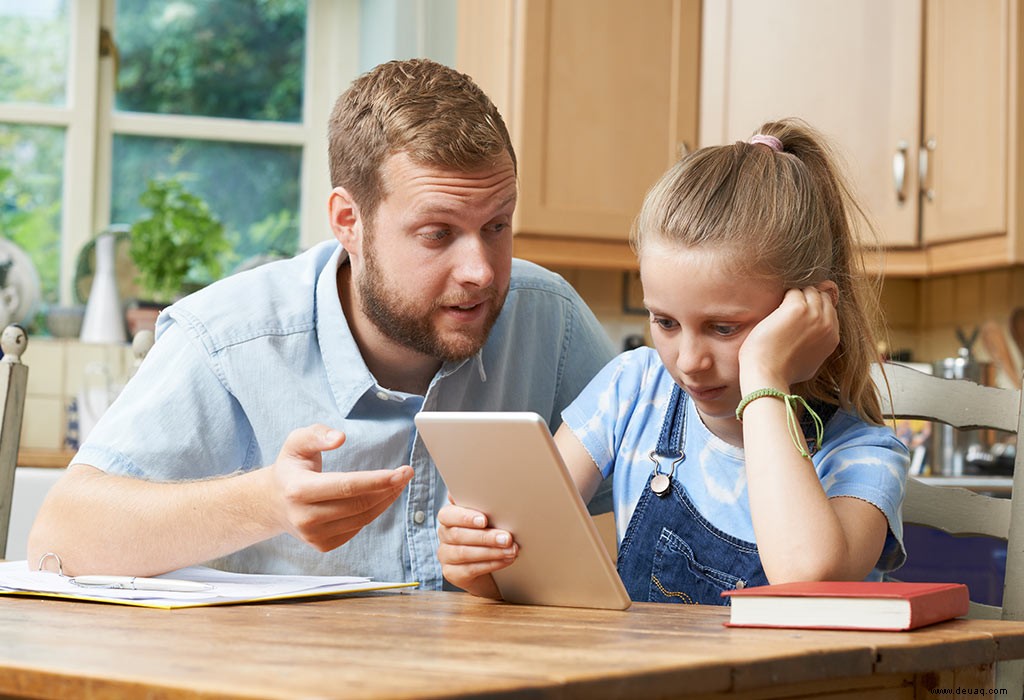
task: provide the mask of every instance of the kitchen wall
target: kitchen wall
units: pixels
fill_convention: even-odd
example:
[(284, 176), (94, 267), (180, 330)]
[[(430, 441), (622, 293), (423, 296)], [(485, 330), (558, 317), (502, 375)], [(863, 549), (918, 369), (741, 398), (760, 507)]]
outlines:
[[(29, 369), (24, 420), (20, 448), (56, 450), (65, 447), (69, 419), (67, 409), (72, 400), (83, 403), (81, 410), (87, 413), (91, 405), (98, 414), (112, 398), (134, 369), (134, 360), (130, 346), (84, 343), (74, 340), (37, 337), (31, 337), (22, 359)], [(76, 426), (80, 419), (72, 415), (71, 420)]]
[[(960, 345), (956, 332), (960, 327), (968, 336), (985, 321), (994, 320), (1006, 331), (1009, 346), (1020, 368), (1022, 355), (1009, 338), (1008, 321), (1014, 306), (1024, 306), (1024, 265), (1011, 268), (972, 273), (938, 276), (922, 280), (892, 279), (885, 283), (882, 301), (890, 332), (891, 349), (911, 349), (914, 360), (930, 362), (947, 357), (955, 356)], [(979, 339), (974, 348), (980, 360), (987, 361), (991, 359)], [(1003, 376), (998, 383), (1006, 383)]]
[(627, 337), (633, 335), (643, 335), (646, 344), (650, 344), (648, 316), (643, 308), (642, 294), (637, 273), (625, 273), (620, 271), (562, 268), (551, 268), (566, 279), (580, 294), (594, 312), (617, 348), (621, 350)]

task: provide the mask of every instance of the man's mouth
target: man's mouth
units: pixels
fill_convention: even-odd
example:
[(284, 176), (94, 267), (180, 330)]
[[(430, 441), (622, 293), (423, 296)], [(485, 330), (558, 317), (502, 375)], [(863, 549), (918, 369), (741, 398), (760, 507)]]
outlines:
[(486, 300), (480, 300), (475, 302), (466, 302), (458, 304), (452, 304), (444, 305), (442, 308), (449, 316), (464, 322), (472, 322), (487, 309)]

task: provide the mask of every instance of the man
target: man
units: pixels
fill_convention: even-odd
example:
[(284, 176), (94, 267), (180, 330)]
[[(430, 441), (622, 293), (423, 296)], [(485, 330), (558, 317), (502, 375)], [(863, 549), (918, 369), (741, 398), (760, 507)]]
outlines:
[(242, 572), (370, 575), (381, 580), (417, 580), (426, 588), (441, 588), (435, 517), (448, 494), (411, 422), (419, 410), (527, 410), (539, 412), (556, 428), (561, 410), (612, 355), (609, 341), (587, 308), (564, 279), (512, 257), (511, 221), (516, 201), (516, 161), (505, 125), (493, 104), (465, 75), (426, 60), (387, 63), (356, 80), (335, 105), (329, 129), (332, 186), (328, 209), (334, 238), (294, 258), (229, 277), (173, 305), (160, 315), (156, 343), (136, 375), (94, 429), (44, 503), (29, 538), (30, 560), (52, 551), (61, 556), (65, 572), (151, 575), (202, 562)]

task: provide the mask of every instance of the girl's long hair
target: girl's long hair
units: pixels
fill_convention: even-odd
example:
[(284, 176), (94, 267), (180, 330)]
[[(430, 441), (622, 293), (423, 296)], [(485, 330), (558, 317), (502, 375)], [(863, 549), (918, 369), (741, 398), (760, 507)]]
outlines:
[(877, 241), (877, 234), (842, 175), (837, 158), (824, 137), (800, 119), (787, 119), (763, 124), (756, 133), (778, 139), (783, 148), (777, 152), (771, 145), (743, 142), (701, 149), (684, 157), (667, 172), (648, 193), (633, 228), (631, 242), (639, 256), (645, 243), (654, 239), (671, 244), (722, 250), (738, 275), (780, 279), (786, 288), (804, 288), (831, 279), (838, 287), (839, 344), (812, 379), (792, 389), (802, 395), (840, 405), (879, 425), (883, 420), (878, 394), (868, 369), (877, 359), (876, 336), (882, 331), (879, 303), (880, 277), (872, 281), (864, 272), (863, 244)]

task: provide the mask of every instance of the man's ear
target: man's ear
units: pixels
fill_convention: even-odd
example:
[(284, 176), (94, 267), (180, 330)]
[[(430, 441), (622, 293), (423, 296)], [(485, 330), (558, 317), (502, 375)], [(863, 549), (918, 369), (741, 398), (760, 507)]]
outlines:
[(361, 247), (362, 235), (362, 223), (358, 206), (344, 187), (337, 187), (332, 190), (329, 199), (329, 220), (332, 231), (335, 237), (350, 255), (354, 252), (358, 255)]

